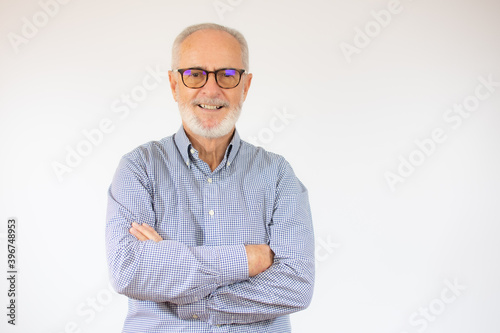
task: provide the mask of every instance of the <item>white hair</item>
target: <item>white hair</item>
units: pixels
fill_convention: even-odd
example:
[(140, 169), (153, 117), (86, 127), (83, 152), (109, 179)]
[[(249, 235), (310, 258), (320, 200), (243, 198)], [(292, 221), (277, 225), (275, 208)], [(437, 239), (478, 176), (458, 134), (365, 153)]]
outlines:
[(174, 42), (172, 50), (172, 70), (178, 69), (180, 54), (180, 47), (183, 41), (189, 36), (195, 32), (201, 30), (212, 30), (223, 31), (228, 33), (234, 37), (238, 42), (240, 46), (241, 50), (242, 57), (242, 61), (244, 68), (248, 73), (249, 69), (249, 54), (248, 45), (243, 35), (238, 31), (234, 29), (217, 24), (213, 23), (203, 23), (201, 24), (193, 25), (186, 28), (177, 36)]

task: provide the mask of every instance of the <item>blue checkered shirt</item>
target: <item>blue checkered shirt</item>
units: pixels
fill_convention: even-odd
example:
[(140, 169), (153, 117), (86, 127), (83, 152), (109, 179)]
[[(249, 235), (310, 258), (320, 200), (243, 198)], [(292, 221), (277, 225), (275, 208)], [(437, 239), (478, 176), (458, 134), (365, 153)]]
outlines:
[[(289, 314), (306, 308), (311, 300), (314, 282), (314, 244), (312, 223), (307, 191), (284, 158), (242, 141), (236, 130), (219, 166), (212, 172), (209, 166), (201, 160), (181, 127), (175, 135), (140, 146), (121, 159), (108, 193), (108, 207), (106, 229), (107, 256), (112, 283), (117, 292), (129, 297), (129, 309), (122, 332), (152, 333), (157, 332), (265, 332), (274, 333), (291, 332)], [(254, 277), (250, 277), (244, 244), (269, 244), (275, 255), (272, 267)], [(140, 241), (128, 232), (133, 221), (140, 224), (147, 223), (156, 229), (163, 241)]]

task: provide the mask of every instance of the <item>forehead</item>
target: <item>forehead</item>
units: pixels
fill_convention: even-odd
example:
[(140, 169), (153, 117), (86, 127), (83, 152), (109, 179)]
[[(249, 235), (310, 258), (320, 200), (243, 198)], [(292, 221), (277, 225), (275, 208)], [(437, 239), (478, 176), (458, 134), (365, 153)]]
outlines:
[(209, 70), (226, 67), (243, 68), (242, 59), (241, 48), (237, 40), (227, 32), (215, 30), (200, 30), (187, 37), (182, 43), (180, 49), (179, 68), (194, 67), (202, 67)]

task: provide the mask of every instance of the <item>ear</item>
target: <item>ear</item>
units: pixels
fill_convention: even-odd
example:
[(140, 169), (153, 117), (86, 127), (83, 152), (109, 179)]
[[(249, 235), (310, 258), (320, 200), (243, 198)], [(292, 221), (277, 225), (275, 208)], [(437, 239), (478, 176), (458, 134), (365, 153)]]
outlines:
[(173, 96), (174, 99), (177, 103), (177, 92), (176, 90), (178, 86), (177, 81), (177, 73), (172, 71), (169, 71), (168, 74), (169, 78), (170, 86)]
[(249, 75), (248, 73), (244, 79), (245, 80), (244, 85), (244, 93), (243, 91), (244, 96), (244, 100), (246, 100), (246, 97), (251, 84), (252, 78), (253, 76), (250, 72)]

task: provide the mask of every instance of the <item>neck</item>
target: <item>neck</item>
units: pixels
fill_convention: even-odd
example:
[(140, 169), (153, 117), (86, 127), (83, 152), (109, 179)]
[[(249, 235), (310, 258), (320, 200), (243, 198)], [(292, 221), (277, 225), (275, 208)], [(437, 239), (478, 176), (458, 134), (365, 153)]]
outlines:
[(199, 153), (199, 158), (208, 164), (211, 170), (214, 171), (224, 158), (225, 151), (231, 140), (234, 133), (234, 129), (224, 136), (217, 138), (208, 138), (200, 136), (195, 134), (186, 126), (184, 126), (184, 130), (192, 145)]

